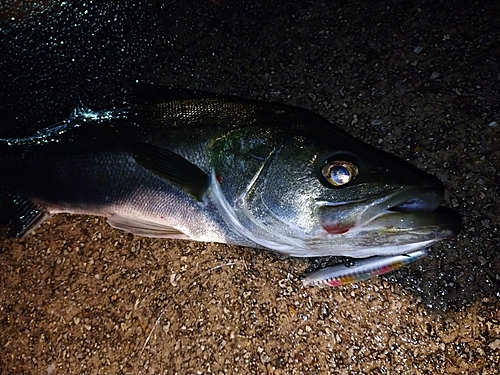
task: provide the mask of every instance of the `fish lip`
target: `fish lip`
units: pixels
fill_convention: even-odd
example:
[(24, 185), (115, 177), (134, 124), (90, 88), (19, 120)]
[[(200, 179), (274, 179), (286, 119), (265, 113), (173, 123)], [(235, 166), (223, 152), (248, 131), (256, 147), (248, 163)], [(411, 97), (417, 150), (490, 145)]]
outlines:
[(361, 230), (382, 230), (390, 228), (397, 228), (401, 230), (422, 230), (435, 232), (437, 238), (447, 238), (458, 234), (461, 228), (461, 222), (460, 215), (453, 210), (440, 206), (444, 196), (444, 190), (434, 185), (424, 185), (420, 186), (408, 186), (395, 189), (390, 193), (373, 198), (361, 199), (345, 203), (318, 202), (316, 209), (316, 214), (323, 229), (330, 234), (342, 234), (354, 229)]
[(388, 210), (382, 213), (360, 228), (367, 230), (383, 230), (389, 228), (397, 229), (401, 231), (426, 232), (434, 233), (436, 240), (454, 237), (460, 232), (462, 226), (461, 215), (456, 211), (448, 207), (440, 206), (433, 211), (417, 211), (409, 212)]

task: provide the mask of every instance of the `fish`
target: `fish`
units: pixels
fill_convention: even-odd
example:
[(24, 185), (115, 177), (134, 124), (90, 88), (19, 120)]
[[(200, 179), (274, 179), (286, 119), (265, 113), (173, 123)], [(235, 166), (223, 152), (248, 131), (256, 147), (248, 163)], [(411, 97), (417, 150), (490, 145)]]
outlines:
[(23, 239), (54, 214), (65, 213), (104, 216), (112, 227), (140, 236), (224, 243), (274, 251), (288, 256), (301, 258), (336, 256), (358, 258), (395, 256), (394, 264), (402, 263), (397, 256), (411, 253), (457, 235), (461, 227), (460, 214), (443, 206), (444, 186), (437, 178), (412, 166), (406, 162), (356, 139), (313, 111), (288, 105), (250, 100), (236, 97), (173, 89), (161, 86), (142, 85), (137, 100), (122, 107), (94, 110), (81, 106), (68, 118), (26, 137), (0, 138), (0, 226), (2, 236)]

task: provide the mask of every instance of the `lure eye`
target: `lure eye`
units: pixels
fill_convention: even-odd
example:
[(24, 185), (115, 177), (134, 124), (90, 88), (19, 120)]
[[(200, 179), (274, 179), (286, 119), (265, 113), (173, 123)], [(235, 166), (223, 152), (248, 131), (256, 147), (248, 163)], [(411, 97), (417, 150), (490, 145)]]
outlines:
[(351, 181), (357, 176), (358, 172), (358, 168), (353, 163), (346, 161), (331, 161), (322, 167), (321, 172), (322, 174), (331, 185), (336, 186), (341, 186), (346, 184)]

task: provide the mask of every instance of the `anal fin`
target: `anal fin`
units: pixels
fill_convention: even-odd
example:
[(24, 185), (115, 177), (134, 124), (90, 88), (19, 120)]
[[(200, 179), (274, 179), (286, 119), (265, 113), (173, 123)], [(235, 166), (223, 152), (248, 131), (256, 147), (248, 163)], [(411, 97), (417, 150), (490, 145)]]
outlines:
[(14, 237), (22, 239), (35, 229), (51, 216), (44, 208), (24, 197), (18, 194), (14, 194), (7, 192), (2, 192), (0, 195), (0, 233), (7, 237)]
[(172, 227), (142, 219), (122, 216), (123, 215), (115, 214), (107, 217), (108, 222), (112, 227), (126, 231), (127, 231), (133, 234), (147, 237), (160, 238), (189, 239), (189, 237), (185, 234)]

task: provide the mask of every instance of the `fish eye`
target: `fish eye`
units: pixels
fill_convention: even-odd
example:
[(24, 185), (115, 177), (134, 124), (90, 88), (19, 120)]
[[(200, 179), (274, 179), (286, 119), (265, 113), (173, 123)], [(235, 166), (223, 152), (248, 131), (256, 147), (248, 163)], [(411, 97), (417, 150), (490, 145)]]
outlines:
[(357, 176), (358, 172), (358, 168), (353, 163), (346, 161), (342, 161), (334, 160), (336, 161), (331, 161), (322, 167), (321, 172), (323, 176), (331, 185), (336, 186), (341, 186), (346, 184), (351, 181)]

